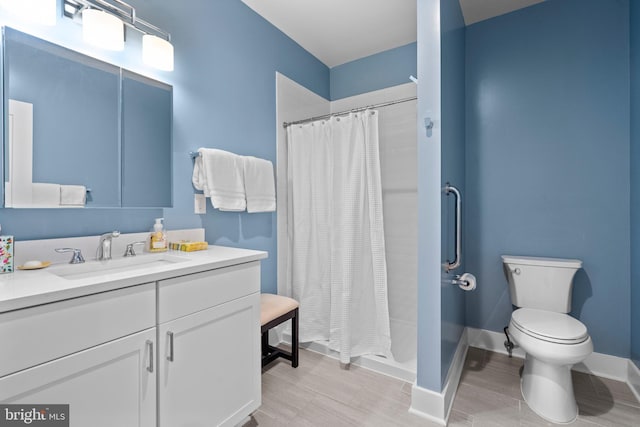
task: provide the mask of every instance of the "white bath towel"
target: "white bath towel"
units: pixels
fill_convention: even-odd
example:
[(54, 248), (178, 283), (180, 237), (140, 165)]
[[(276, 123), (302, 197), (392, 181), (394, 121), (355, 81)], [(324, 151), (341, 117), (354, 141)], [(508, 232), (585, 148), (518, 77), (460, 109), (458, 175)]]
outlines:
[(247, 207), (247, 212), (251, 213), (260, 212), (272, 212), (276, 210), (276, 202), (274, 172), (272, 162), (267, 160), (245, 155), (244, 159), (244, 178)]
[(70, 207), (81, 207), (85, 206), (86, 202), (86, 187), (82, 185), (60, 185), (60, 205)]
[(218, 209), (228, 211), (245, 211), (246, 205), (243, 172), (243, 162), (241, 156), (223, 150), (199, 148), (199, 155), (195, 160), (192, 181), (196, 189), (202, 190), (206, 197), (210, 197), (212, 206)]
[(39, 207), (58, 207), (60, 204), (60, 184), (44, 183), (32, 183), (32, 205)]

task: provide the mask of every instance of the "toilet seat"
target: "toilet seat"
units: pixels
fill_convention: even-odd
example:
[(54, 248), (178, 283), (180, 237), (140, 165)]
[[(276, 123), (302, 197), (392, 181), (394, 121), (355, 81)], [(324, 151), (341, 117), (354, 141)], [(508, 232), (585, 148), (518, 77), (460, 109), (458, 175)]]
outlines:
[(538, 339), (549, 342), (568, 345), (581, 343), (589, 339), (587, 328), (581, 322), (567, 314), (559, 313), (536, 309), (520, 308), (512, 313), (511, 324), (525, 334)]

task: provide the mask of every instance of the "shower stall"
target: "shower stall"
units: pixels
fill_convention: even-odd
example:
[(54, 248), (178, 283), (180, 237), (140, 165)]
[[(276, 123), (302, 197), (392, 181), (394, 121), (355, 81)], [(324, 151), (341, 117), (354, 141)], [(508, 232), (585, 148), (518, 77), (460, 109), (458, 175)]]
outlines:
[[(330, 102), (318, 96), (284, 76), (277, 74), (278, 175), (278, 293), (287, 294), (292, 291), (287, 286), (287, 275), (292, 257), (290, 242), (292, 201), (287, 199), (288, 188), (291, 184), (286, 131), (282, 124), (374, 105), (377, 112), (383, 225), (384, 231), (388, 311), (391, 345), (391, 355), (368, 354), (351, 358), (349, 362), (409, 381), (415, 380), (416, 370), (417, 336), (417, 206), (416, 85), (411, 83)], [(303, 347), (339, 358), (339, 354), (331, 349), (327, 339), (300, 343)], [(306, 305), (301, 301), (301, 313)], [(284, 341), (289, 341), (285, 330)]]

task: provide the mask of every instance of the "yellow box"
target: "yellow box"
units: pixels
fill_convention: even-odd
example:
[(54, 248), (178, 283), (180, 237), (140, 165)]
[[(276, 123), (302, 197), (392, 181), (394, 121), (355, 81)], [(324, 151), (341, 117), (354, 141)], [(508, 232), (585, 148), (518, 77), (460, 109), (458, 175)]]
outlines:
[(186, 252), (190, 252), (195, 251), (204, 250), (208, 249), (208, 242), (200, 242), (182, 241), (179, 242), (174, 242), (170, 243), (170, 249), (174, 250), (178, 250)]

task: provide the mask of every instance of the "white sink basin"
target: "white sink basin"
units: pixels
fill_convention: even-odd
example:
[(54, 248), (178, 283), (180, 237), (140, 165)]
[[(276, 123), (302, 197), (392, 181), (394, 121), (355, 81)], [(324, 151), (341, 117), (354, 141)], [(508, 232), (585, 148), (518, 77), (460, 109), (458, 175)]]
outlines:
[(71, 264), (51, 267), (49, 271), (53, 274), (65, 279), (72, 280), (88, 278), (108, 274), (114, 274), (136, 270), (146, 270), (186, 261), (189, 259), (181, 257), (165, 254), (150, 254), (132, 257), (108, 260), (109, 261), (91, 261), (80, 264)]

